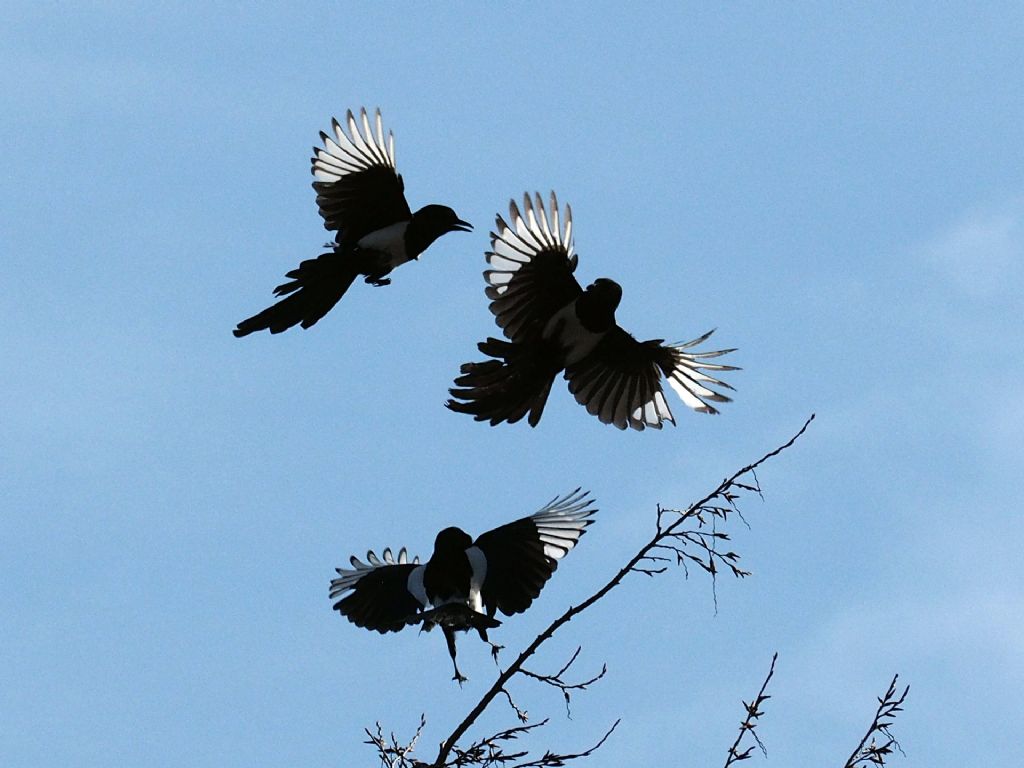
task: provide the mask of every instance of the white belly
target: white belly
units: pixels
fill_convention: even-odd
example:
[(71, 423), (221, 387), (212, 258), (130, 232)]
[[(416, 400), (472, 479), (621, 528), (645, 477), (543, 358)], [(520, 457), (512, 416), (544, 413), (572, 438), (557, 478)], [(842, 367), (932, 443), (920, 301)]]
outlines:
[(384, 256), (384, 261), (389, 271), (411, 259), (406, 253), (404, 234), (409, 222), (404, 221), (383, 228), (367, 234), (356, 243), (359, 248), (378, 252)]

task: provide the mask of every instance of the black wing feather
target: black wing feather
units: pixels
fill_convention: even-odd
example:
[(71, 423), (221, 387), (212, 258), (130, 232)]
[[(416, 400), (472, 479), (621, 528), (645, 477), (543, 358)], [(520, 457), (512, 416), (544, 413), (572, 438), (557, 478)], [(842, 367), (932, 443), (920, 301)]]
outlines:
[(487, 570), (481, 593), (488, 614), (493, 616), (497, 609), (505, 615), (512, 615), (525, 611), (540, 592), (543, 586), (557, 567), (557, 562), (545, 556), (543, 544), (539, 538), (536, 526), (530, 518), (525, 518), (500, 527), (481, 535), (474, 544), (486, 554)]
[(558, 560), (572, 549), (590, 523), (595, 512), (587, 492), (577, 489), (566, 496), (554, 499), (533, 515), (504, 525), (480, 535), (474, 543), (484, 554), (487, 562), (487, 570), (481, 592), (481, 596), (488, 614), (493, 616), (497, 609), (507, 616), (525, 611), (539, 594), (544, 585), (556, 569)]
[(404, 183), (394, 166), (393, 137), (384, 137), (379, 109), (376, 113), (376, 132), (371, 126), (365, 108), (360, 113), (362, 131), (351, 111), (346, 115), (347, 130), (336, 120), (331, 121), (335, 138), (320, 133), (324, 146), (315, 148), (311, 169), (318, 180), (313, 183), (319, 209), (326, 229), (337, 231), (336, 241), (343, 245), (353, 244), (369, 233), (411, 218), (411, 212), (404, 195)]
[[(408, 625), (418, 622), (418, 614), (424, 607), (408, 590), (408, 579), (414, 569), (421, 566), (410, 564), (393, 564), (380, 566), (368, 571), (353, 583), (340, 587), (334, 586), (343, 580), (332, 581), (331, 597), (336, 597), (349, 589), (353, 590), (350, 594), (334, 604), (333, 608), (358, 626), (383, 633), (398, 631)], [(347, 573), (339, 569), (339, 574)]]
[(687, 351), (709, 338), (711, 332), (684, 344), (666, 344), (660, 339), (639, 342), (619, 326), (615, 326), (584, 359), (568, 367), (564, 373), (575, 399), (602, 421), (623, 429), (629, 427), (642, 431), (645, 427), (660, 428), (665, 421), (675, 423), (661, 384), (663, 376), (687, 406), (700, 412), (718, 413), (712, 403), (728, 402), (730, 398), (712, 387), (733, 388), (713, 375), (719, 372), (737, 370), (734, 366), (719, 364), (710, 361), (735, 350), (730, 349), (705, 352)]
[[(640, 342), (616, 325), (602, 340), (589, 356), (566, 369), (565, 375), (575, 399), (603, 422), (624, 429), (629, 426), (639, 430), (647, 426), (659, 427), (662, 420), (672, 418), (662, 392), (661, 381), (663, 366), (671, 365), (671, 349), (662, 345), (661, 340)], [(648, 414), (655, 413), (655, 418), (644, 419), (644, 408), (650, 403)]]
[(578, 260), (573, 252), (571, 229), (571, 208), (565, 206), (565, 228), (560, 226), (557, 200), (552, 192), (550, 220), (538, 193), (535, 203), (524, 194), (523, 215), (514, 201), (510, 202), (510, 225), (499, 215), (496, 219), (496, 232), (491, 233), (492, 250), (486, 254), (491, 268), (484, 273), (487, 281), (486, 295), (491, 299), (490, 308), (506, 337), (513, 341), (537, 338), (548, 321), (557, 311), (577, 298), (583, 290), (573, 275)]

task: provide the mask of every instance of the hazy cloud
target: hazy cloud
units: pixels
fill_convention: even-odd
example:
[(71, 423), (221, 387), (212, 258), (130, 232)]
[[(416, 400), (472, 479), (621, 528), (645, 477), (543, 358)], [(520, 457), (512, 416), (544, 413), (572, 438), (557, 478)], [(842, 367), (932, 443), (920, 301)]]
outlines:
[(974, 298), (987, 298), (1012, 289), (1012, 284), (1020, 285), (1021, 261), (1024, 256), (1024, 197), (1018, 197), (999, 205), (979, 208), (968, 212), (922, 247), (921, 252), (924, 260), (935, 268), (951, 283), (961, 291)]

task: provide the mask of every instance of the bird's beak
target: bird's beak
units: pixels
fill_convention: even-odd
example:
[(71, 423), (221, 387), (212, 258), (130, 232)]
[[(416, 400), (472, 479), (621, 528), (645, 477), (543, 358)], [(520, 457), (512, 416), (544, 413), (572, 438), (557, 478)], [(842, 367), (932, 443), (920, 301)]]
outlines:
[(472, 225), (460, 219), (456, 219), (455, 223), (451, 226), (453, 231), (460, 231), (469, 232), (473, 230)]

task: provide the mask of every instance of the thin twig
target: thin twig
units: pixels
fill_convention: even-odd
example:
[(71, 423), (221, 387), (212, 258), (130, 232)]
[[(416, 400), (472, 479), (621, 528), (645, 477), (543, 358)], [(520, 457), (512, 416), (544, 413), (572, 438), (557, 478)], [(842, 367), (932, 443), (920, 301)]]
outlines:
[(384, 736), (382, 728), (378, 721), (375, 725), (375, 733), (366, 728), (364, 730), (368, 738), (366, 742), (376, 748), (383, 768), (415, 768), (421, 764), (409, 757), (413, 752), (426, 724), (425, 714), (421, 714), (420, 723), (410, 741), (404, 745), (400, 745), (394, 732), (390, 732), (390, 741)]
[(556, 688), (562, 692), (565, 702), (567, 717), (571, 718), (571, 691), (585, 690), (591, 685), (602, 679), (607, 674), (607, 665), (603, 663), (601, 672), (591, 678), (577, 683), (568, 683), (563, 676), (574, 664), (582, 650), (582, 646), (578, 646), (576, 650), (566, 664), (557, 672), (551, 675), (543, 675), (528, 670), (524, 667), (519, 670), (520, 674)]
[(529, 722), (528, 712), (519, 708), (514, 701), (507, 689), (502, 689), (502, 693), (505, 695), (510, 706), (515, 713), (519, 722), (525, 724)]
[[(897, 673), (893, 678), (884, 696), (877, 699), (879, 703), (872, 723), (847, 761), (844, 768), (855, 768), (859, 765), (864, 766), (869, 764), (880, 766), (885, 765), (885, 758), (892, 753), (893, 745), (902, 752), (899, 744), (889, 730), (896, 715), (903, 710), (902, 706), (909, 692), (909, 685), (905, 687), (901, 695), (895, 696), (898, 677)], [(887, 740), (879, 745), (874, 738), (875, 734), (881, 734)]]
[(744, 736), (749, 732), (766, 758), (767, 756), (766, 748), (756, 732), (757, 720), (763, 713), (759, 707), (771, 696), (764, 693), (773, 675), (778, 654), (776, 651), (772, 658), (770, 669), (755, 699), (749, 704), (743, 702), (747, 715), (741, 723), (738, 734), (728, 753), (724, 768), (728, 768), (735, 762), (741, 761), (749, 758), (755, 746), (750, 746), (740, 753), (739, 748)]
[[(481, 766), (485, 768), (496, 765), (505, 765), (528, 754), (526, 750), (513, 753), (505, 753), (503, 743), (517, 740), (520, 736), (545, 726), (549, 720), (546, 719), (535, 724), (518, 726), (509, 728), (477, 741), (464, 749), (457, 747), (453, 748), (454, 758), (449, 765), (455, 768), (461, 768), (465, 766)], [(417, 764), (414, 768), (429, 768), (424, 764)]]
[(617, 719), (597, 743), (592, 747), (582, 752), (573, 754), (560, 754), (547, 751), (540, 759), (526, 763), (519, 764), (513, 768), (558, 768), (565, 765), (567, 761), (589, 756), (602, 746), (619, 724), (622, 719)]

